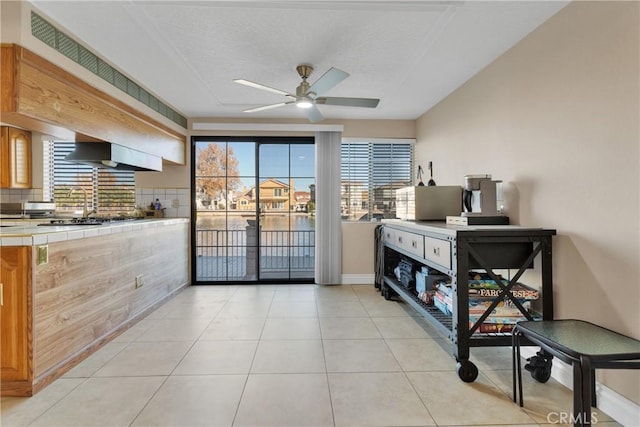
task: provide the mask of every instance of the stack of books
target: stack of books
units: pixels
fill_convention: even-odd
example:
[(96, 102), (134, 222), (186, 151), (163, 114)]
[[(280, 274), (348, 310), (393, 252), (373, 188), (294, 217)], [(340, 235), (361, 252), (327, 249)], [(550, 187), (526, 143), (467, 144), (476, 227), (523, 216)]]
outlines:
[[(485, 273), (471, 273), (469, 279), (469, 327), (471, 328), (488, 309), (503, 289)], [(528, 320), (517, 306), (506, 296), (501, 300), (484, 321), (476, 330), (477, 333), (487, 333), (510, 332), (517, 321)], [(439, 281), (434, 284), (433, 305), (445, 314), (451, 315), (453, 311), (453, 304), (451, 284), (446, 281)], [(539, 299), (539, 291), (520, 283), (516, 283), (509, 291), (529, 314), (531, 310), (531, 301)], [(508, 281), (498, 277), (504, 286), (508, 286)]]

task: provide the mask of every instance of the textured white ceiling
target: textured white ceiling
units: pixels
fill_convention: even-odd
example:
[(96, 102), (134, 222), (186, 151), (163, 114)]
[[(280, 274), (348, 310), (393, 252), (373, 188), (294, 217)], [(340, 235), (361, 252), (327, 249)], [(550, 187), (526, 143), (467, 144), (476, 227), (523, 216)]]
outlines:
[[(313, 64), (315, 71), (309, 79), (311, 83), (332, 66), (352, 74), (325, 96), (381, 98), (377, 109), (330, 106), (318, 106), (325, 118), (415, 119), (503, 53), (565, 5), (564, 1), (247, 1), (58, 1), (44, 0), (31, 2), (66, 32), (75, 36), (130, 77), (187, 117), (249, 117), (242, 109), (283, 101), (282, 96), (232, 83), (232, 79), (243, 78), (294, 93), (300, 80), (294, 68), (301, 63)], [(254, 113), (250, 117), (304, 118), (303, 113), (291, 105), (281, 108)]]

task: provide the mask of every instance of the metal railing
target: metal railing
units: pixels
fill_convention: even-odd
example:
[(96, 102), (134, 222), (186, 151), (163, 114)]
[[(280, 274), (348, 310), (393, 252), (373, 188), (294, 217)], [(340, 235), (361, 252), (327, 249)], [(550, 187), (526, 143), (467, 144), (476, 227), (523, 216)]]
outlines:
[(261, 275), (266, 274), (270, 277), (287, 279), (293, 276), (297, 278), (313, 277), (315, 258), (315, 230), (292, 231), (282, 230), (261, 230), (259, 241), (255, 238), (255, 230), (248, 227), (247, 230), (196, 230), (196, 280), (242, 280), (255, 278), (255, 271), (258, 264), (258, 247), (259, 249), (259, 267)]

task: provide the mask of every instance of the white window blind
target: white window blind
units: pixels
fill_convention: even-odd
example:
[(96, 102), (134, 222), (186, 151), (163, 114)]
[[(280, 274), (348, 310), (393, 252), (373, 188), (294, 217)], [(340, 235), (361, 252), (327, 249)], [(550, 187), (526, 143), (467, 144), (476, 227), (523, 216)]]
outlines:
[(68, 162), (64, 160), (67, 154), (74, 150), (75, 146), (73, 142), (56, 142), (47, 142), (44, 169), (45, 186), (49, 193), (49, 197), (55, 200), (58, 211), (72, 211), (81, 214), (84, 204), (84, 195), (82, 190), (76, 190), (69, 196), (70, 189), (79, 187), (87, 193), (89, 211), (93, 210), (102, 215), (114, 215), (132, 210), (135, 206), (135, 171), (129, 171), (95, 167), (78, 163)]
[(367, 220), (386, 218), (395, 218), (395, 190), (410, 185), (412, 181), (413, 161), (413, 143), (405, 142), (382, 143), (374, 142), (343, 142), (341, 148), (341, 212), (343, 220)]

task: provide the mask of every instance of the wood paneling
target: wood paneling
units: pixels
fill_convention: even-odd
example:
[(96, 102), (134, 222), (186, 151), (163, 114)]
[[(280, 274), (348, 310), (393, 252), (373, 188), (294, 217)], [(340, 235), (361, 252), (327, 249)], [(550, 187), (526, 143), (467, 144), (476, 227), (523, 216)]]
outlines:
[[(33, 298), (33, 304), (27, 303), (29, 311), (33, 306), (32, 327), (15, 327), (13, 336), (5, 334), (5, 312), (3, 307), (2, 340), (3, 348), (2, 395), (29, 396), (57, 378), (147, 314), (160, 303), (188, 284), (188, 240), (189, 224), (185, 222), (56, 243), (48, 244), (48, 264), (30, 265), (28, 260), (19, 262), (7, 252), (8, 247), (2, 247), (2, 280), (9, 279), (28, 271), (33, 282), (27, 281), (28, 298)], [(29, 353), (33, 347), (32, 356), (27, 357), (28, 379), (20, 383), (5, 377), (4, 353), (5, 339), (12, 343), (19, 336), (26, 337)], [(141, 274), (144, 286), (135, 289), (136, 278)], [(21, 247), (30, 258), (34, 247)], [(11, 266), (24, 264), (28, 267), (20, 270)], [(17, 354), (13, 359), (26, 360)]]
[[(96, 139), (115, 143), (160, 156), (167, 160), (180, 164), (186, 164), (186, 139), (184, 135), (142, 113), (113, 97), (93, 87), (57, 66), (28, 50), (16, 45), (4, 44), (2, 48), (2, 71), (3, 75), (0, 104), (3, 116), (3, 122), (25, 127), (25, 121), (33, 124), (26, 127), (34, 130), (46, 123), (54, 132), (56, 128), (67, 129), (75, 134), (81, 134)], [(5, 81), (4, 74), (14, 77)], [(14, 119), (21, 123), (11, 123)]]
[[(110, 333), (152, 305), (188, 282), (188, 224), (184, 223), (132, 232), (105, 235), (100, 237), (63, 242), (49, 245), (49, 263), (35, 268), (35, 313), (34, 336), (36, 345), (35, 364), (35, 377), (40, 377)], [(141, 288), (135, 289), (135, 277), (142, 274), (144, 284)]]
[(32, 313), (31, 254), (31, 247), (23, 246), (19, 247), (3, 247), (0, 256), (1, 263), (2, 303), (0, 307), (0, 371), (3, 393), (7, 389), (19, 390), (20, 393), (29, 393), (32, 377), (32, 368), (33, 364), (31, 340), (32, 334)]

